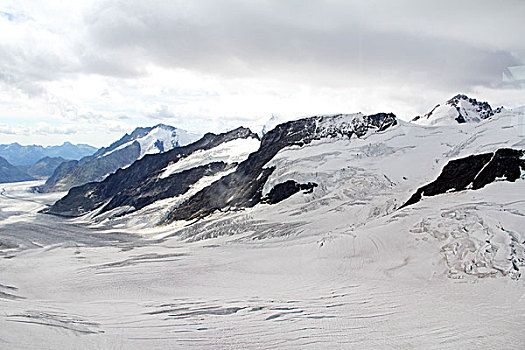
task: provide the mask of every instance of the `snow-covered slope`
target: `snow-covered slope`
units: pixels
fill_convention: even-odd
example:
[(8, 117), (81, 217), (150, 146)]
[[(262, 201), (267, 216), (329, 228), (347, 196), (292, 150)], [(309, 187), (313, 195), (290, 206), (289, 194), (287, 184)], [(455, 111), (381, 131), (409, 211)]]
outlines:
[(184, 146), (195, 141), (200, 137), (196, 134), (188, 133), (187, 131), (163, 124), (159, 124), (150, 128), (138, 128), (130, 135), (126, 135), (108, 148), (104, 148), (98, 151), (94, 156), (99, 157), (107, 156), (115, 152), (126, 148), (130, 146), (136, 141), (140, 147), (140, 154), (138, 159), (142, 158), (145, 154), (150, 154), (166, 152), (175, 147)]
[(187, 157), (168, 165), (160, 175), (160, 178), (166, 178), (175, 173), (179, 173), (186, 170), (214, 162), (224, 162), (229, 164), (243, 162), (251, 153), (256, 152), (260, 145), (260, 140), (254, 137), (250, 137), (245, 139), (246, 138), (235, 139), (221, 144), (210, 149), (204, 149), (193, 153)]
[[(198, 151), (157, 171), (159, 180), (175, 175), (184, 176), (184, 171), (218, 161), (227, 161), (232, 156), (241, 164), (235, 168), (224, 168), (204, 176), (183, 193), (147, 204), (139, 208), (120, 205), (115, 202), (107, 213), (87, 216), (83, 219), (108, 227), (149, 227), (154, 230), (173, 230), (183, 238), (195, 240), (220, 235), (231, 230), (228, 218), (240, 209), (255, 206), (247, 215), (257, 220), (292, 227), (302, 227), (302, 232), (355, 232), (371, 225), (385, 225), (388, 220), (419, 210), (429, 199), (423, 196), (420, 203), (406, 202), (422, 187), (435, 181), (446, 167), (449, 174), (449, 185), (454, 186), (450, 176), (464, 167), (476, 170), (466, 161), (464, 166), (461, 160), (470, 156), (485, 157), (492, 162), (490, 166), (484, 166), (485, 172), (490, 168), (494, 176), (475, 170), (471, 182), (477, 177), (490, 189), (480, 189), (478, 185), (455, 189), (469, 198), (470, 192), (483, 193), (494, 187), (493, 181), (523, 181), (519, 163), (515, 163), (518, 173), (518, 177), (498, 176), (508, 171), (516, 173), (514, 168), (505, 169), (509, 164), (504, 156), (493, 160), (491, 154), (504, 154), (503, 149), (514, 149), (518, 153), (525, 149), (523, 117), (518, 119), (515, 111), (502, 111), (493, 118), (463, 125), (423, 126), (389, 119), (385, 115), (375, 120), (375, 127), (371, 128), (371, 118), (360, 114), (313, 117), (282, 124), (265, 135), (257, 152), (258, 141), (247, 139), (232, 140), (212, 149)], [(519, 267), (524, 265), (521, 233), (517, 233), (515, 219), (512, 215), (493, 224), (492, 214), (477, 213), (487, 224), (484, 230), (490, 233), (490, 249), (500, 252), (497, 266), (480, 257), (474, 263), (470, 254), (454, 252), (456, 261), (449, 272), (457, 277), (472, 274), (495, 274), (517, 276)], [(468, 239), (470, 250), (481, 251), (488, 244), (477, 236), (471, 239), (468, 233), (453, 236)], [(253, 229), (254, 235), (259, 238), (290, 234), (289, 229), (264, 231)], [(448, 193), (450, 188), (445, 186), (441, 193), (435, 185), (433, 194), (438, 194), (436, 201), (455, 200), (458, 194)], [(230, 148), (231, 144), (243, 145), (236, 150), (252, 145), (250, 158), (247, 151), (240, 159)], [(432, 225), (435, 235), (449, 235), (437, 232), (444, 226), (437, 215)], [(512, 240), (518, 254), (502, 243), (517, 234)], [(166, 228), (153, 228), (156, 223), (174, 221)], [(204, 217), (209, 224), (194, 224), (192, 219)], [(459, 211), (470, 210), (456, 201)], [(462, 247), (466, 242), (461, 240), (456, 243)], [(457, 270), (458, 263), (464, 267), (461, 271)], [(469, 232), (478, 232), (469, 226)]]
[(460, 94), (455, 96), (443, 104), (438, 104), (429, 112), (423, 116), (417, 116), (412, 121), (421, 125), (454, 125), (460, 123), (464, 123), (479, 122), (503, 111), (501, 106), (493, 110), (491, 106), (486, 102), (480, 102), (465, 95)]
[[(375, 217), (389, 214), (401, 206), (421, 187), (435, 180), (449, 161), (471, 155), (494, 152), (501, 148), (525, 149), (522, 131), (516, 123), (516, 112), (502, 111), (495, 117), (476, 123), (469, 123), (459, 127), (455, 124), (429, 128), (400, 121), (389, 115), (364, 116), (360, 114), (310, 117), (281, 124), (265, 135), (259, 148), (259, 141), (254, 138), (242, 138), (223, 143), (214, 148), (199, 150), (181, 159), (167, 163), (148, 175), (152, 179), (165, 180), (174, 175), (179, 177), (189, 176), (185, 172), (218, 162), (228, 164), (239, 163), (235, 169), (227, 166), (202, 175), (215, 181), (194, 179), (201, 185), (191, 185), (192, 191), (185, 190), (171, 199), (164, 196), (162, 204), (150, 199), (146, 205), (127, 207), (115, 199), (102, 210), (113, 214), (99, 215), (98, 223), (103, 218), (120, 225), (126, 225), (126, 213), (140, 211), (142, 223), (158, 224), (160, 216), (165, 222), (178, 221), (187, 223), (220, 211), (230, 211), (265, 203), (276, 203), (282, 201), (278, 206), (286, 206), (288, 197), (301, 198), (307, 202), (343, 201), (350, 200), (355, 211), (352, 226), (360, 225)], [(160, 212), (164, 214), (147, 221), (147, 213)], [(66, 202), (58, 212), (67, 210)], [(305, 204), (305, 212), (310, 205)], [(69, 205), (78, 206), (80, 202)]]

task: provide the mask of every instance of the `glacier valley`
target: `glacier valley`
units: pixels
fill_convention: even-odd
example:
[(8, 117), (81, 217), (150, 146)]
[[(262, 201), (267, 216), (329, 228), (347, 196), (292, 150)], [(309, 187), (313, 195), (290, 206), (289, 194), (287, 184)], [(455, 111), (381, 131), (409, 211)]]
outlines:
[[(33, 192), (43, 181), (0, 184), (0, 348), (41, 349), (75, 348), (192, 349), (383, 348), (468, 349), (491, 348), (516, 349), (524, 345), (525, 301), (525, 162), (525, 115), (522, 111), (500, 110), (485, 118), (472, 117), (477, 105), (461, 108), (472, 116), (457, 124), (454, 109), (448, 109), (433, 122), (404, 122), (389, 114), (317, 116), (281, 124), (261, 137), (242, 129), (219, 135), (205, 135), (201, 141), (160, 154), (147, 155), (99, 182), (88, 183), (66, 192)], [(408, 202), (415, 193), (422, 194), (416, 202)], [(435, 185), (444, 177), (448, 185)], [(109, 191), (110, 186), (120, 186), (118, 191)]]

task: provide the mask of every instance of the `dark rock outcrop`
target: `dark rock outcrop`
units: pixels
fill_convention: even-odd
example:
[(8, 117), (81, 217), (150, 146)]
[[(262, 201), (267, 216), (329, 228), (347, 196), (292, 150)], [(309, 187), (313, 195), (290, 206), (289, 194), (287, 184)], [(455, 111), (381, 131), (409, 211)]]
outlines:
[(303, 190), (305, 193), (313, 193), (314, 188), (318, 186), (316, 183), (310, 182), (303, 184), (298, 183), (293, 180), (289, 180), (282, 183), (275, 185), (269, 192), (260, 202), (270, 204), (275, 204), (280, 202)]
[(513, 182), (521, 177), (521, 171), (525, 169), (525, 160), (522, 159), (525, 152), (521, 150), (502, 148), (493, 153), (488, 153), (470, 156), (448, 162), (436, 180), (429, 184), (419, 188), (401, 208), (414, 204), (421, 200), (422, 196), (432, 196), (449, 192), (459, 191), (467, 189), (479, 189), (499, 179)]
[(498, 108), (495, 112), (487, 102), (482, 102), (475, 99), (462, 94), (458, 94), (446, 102), (457, 110), (458, 114), (455, 120), (459, 123), (465, 123), (467, 116), (462, 113), (460, 105), (460, 101), (467, 101), (475, 108), (475, 112), (479, 115), (480, 119), (486, 119), (492, 116), (500, 110)]
[(227, 164), (223, 162), (215, 162), (189, 169), (173, 174), (166, 178), (160, 178), (154, 181), (147, 181), (136, 187), (129, 188), (122, 191), (112, 198), (108, 204), (104, 206), (101, 212), (106, 212), (113, 209), (124, 206), (129, 206), (134, 208), (134, 210), (138, 210), (158, 200), (175, 197), (185, 193), (190, 189), (190, 186), (194, 184), (203, 177), (207, 176), (211, 176), (223, 171), (230, 169), (238, 164)]

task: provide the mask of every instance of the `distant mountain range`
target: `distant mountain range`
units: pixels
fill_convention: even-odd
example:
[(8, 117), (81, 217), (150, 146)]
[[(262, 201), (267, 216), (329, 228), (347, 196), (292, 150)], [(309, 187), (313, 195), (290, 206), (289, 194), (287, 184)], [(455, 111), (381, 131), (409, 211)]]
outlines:
[(16, 182), (37, 180), (41, 179), (45, 179), (52, 175), (56, 168), (66, 160), (61, 157), (45, 157), (33, 164), (29, 165), (14, 166), (4, 158), (0, 156), (0, 183)]
[(97, 150), (95, 147), (85, 144), (79, 144), (75, 145), (69, 142), (65, 142), (61, 145), (44, 147), (40, 145), (30, 145), (24, 146), (17, 143), (5, 144), (0, 144), (0, 156), (6, 159), (10, 163), (15, 166), (27, 166), (35, 163), (46, 157), (60, 157), (71, 160), (77, 160), (83, 157), (91, 155)]
[(0, 157), (3, 157), (1, 182), (14, 182), (47, 179), (46, 183), (36, 188), (42, 192), (65, 191), (72, 187), (95, 181), (100, 181), (120, 168), (124, 168), (147, 155), (166, 152), (176, 147), (186, 145), (198, 139), (199, 136), (174, 127), (162, 124), (151, 127), (138, 127), (131, 134), (127, 134), (109, 146), (98, 149), (88, 145), (82, 144), (74, 145), (67, 141), (63, 145), (43, 147), (38, 145), (23, 146), (17, 143), (0, 145)]

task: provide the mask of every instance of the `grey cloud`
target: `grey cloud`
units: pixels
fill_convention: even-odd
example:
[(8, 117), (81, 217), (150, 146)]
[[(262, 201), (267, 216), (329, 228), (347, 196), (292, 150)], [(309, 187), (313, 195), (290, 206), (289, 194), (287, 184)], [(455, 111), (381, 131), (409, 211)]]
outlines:
[(21, 43), (17, 46), (10, 44), (0, 43), (0, 82), (22, 92), (30, 97), (39, 97), (48, 98), (47, 94), (47, 90), (44, 86), (45, 83), (57, 80), (80, 69), (77, 64), (69, 59), (62, 57), (60, 52), (53, 52), (53, 50), (42, 50), (43, 44), (39, 49), (25, 43)]
[(89, 73), (121, 78), (133, 78), (145, 75), (144, 63), (135, 58), (135, 54), (126, 50), (110, 50), (103, 52), (88, 52), (93, 51), (92, 48), (82, 47), (78, 56), (80, 67), (79, 72)]
[(228, 77), (269, 77), (306, 83), (339, 86), (398, 83), (430, 85), (465, 90), (474, 85), (492, 86), (500, 81), (504, 67), (524, 64), (525, 46), (520, 39), (525, 33), (519, 14), (525, 12), (525, 2), (510, 0), (499, 3), (477, 0), (428, 2), (412, 0), (386, 1), (327, 0), (323, 1), (232, 0), (170, 1), (134, 1), (112, 0), (98, 2), (85, 15), (80, 36), (67, 37), (49, 33), (60, 51), (42, 45), (34, 47), (28, 42), (16, 46), (0, 43), (0, 80), (32, 96), (46, 94), (41, 83), (80, 73), (126, 78), (140, 77), (146, 74), (148, 65), (157, 64), (172, 68), (183, 68)]
[[(270, 77), (333, 85), (353, 85), (366, 82), (371, 83), (405, 82), (466, 89), (473, 85), (493, 85), (501, 79), (501, 73), (506, 66), (521, 64), (521, 59), (513, 55), (507, 46), (482, 45), (477, 41), (465, 41), (470, 35), (458, 35), (461, 40), (451, 35), (445, 10), (452, 11), (443, 6), (429, 21), (434, 26), (442, 26), (443, 36), (427, 34), (434, 32), (439, 34), (441, 30), (429, 28), (425, 31), (397, 26), (390, 28), (384, 24), (389, 15), (377, 10), (376, 16), (369, 5), (363, 6), (358, 2), (332, 1), (318, 2), (234, 1), (164, 2), (145, 2), (114, 1), (102, 3), (85, 19), (90, 42), (100, 53), (109, 52), (115, 57), (121, 54), (120, 64), (131, 67), (152, 62), (169, 67), (194, 69), (209, 73), (230, 76)], [(470, 18), (467, 11), (464, 31), (473, 31), (467, 24), (483, 21), (492, 14), (483, 12), (483, 2), (472, 11), (478, 18)], [(424, 10), (413, 1), (405, 1), (400, 5), (406, 9), (405, 16), (411, 17), (410, 9)], [(376, 2), (378, 8), (387, 3)], [(516, 25), (507, 21), (506, 26)], [(516, 47), (516, 53), (524, 48)], [(401, 19), (393, 19), (397, 24)]]

